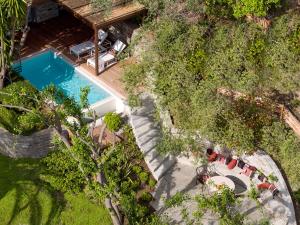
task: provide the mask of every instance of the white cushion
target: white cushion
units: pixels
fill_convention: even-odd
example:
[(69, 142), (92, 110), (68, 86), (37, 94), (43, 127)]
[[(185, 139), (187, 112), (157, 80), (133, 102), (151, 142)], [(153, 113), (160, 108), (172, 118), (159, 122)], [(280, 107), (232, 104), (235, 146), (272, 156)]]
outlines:
[[(99, 65), (101, 62), (104, 63), (108, 62), (114, 59), (115, 57), (114, 55), (107, 53), (102, 53), (104, 54), (99, 55), (98, 59), (99, 61)], [(95, 67), (95, 57), (91, 57), (93, 58), (89, 58), (87, 61), (87, 64), (92, 66)]]
[(102, 29), (98, 30), (98, 32), (99, 44), (102, 44), (107, 37), (108, 37), (108, 33), (104, 31)]
[(113, 48), (114, 50), (119, 53), (120, 52), (124, 50), (126, 46), (127, 45), (122, 42), (123, 41), (118, 40), (114, 43)]

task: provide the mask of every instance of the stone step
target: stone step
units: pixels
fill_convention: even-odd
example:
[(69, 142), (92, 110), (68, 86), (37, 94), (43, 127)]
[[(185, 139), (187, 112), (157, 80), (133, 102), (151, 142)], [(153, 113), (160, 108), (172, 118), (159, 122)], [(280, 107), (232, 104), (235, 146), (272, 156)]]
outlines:
[(157, 145), (159, 138), (160, 137), (155, 137), (157, 138), (153, 138), (152, 141), (150, 141), (140, 146), (140, 149), (144, 152), (142, 153), (146, 154), (154, 149), (155, 149), (155, 148)]
[(131, 114), (135, 116), (142, 116), (149, 117), (153, 118), (153, 114), (155, 113), (155, 110), (149, 110), (149, 108), (145, 107), (141, 107), (143, 108), (140, 108), (133, 110)]
[(153, 177), (157, 180), (159, 180), (171, 167), (175, 164), (176, 160), (170, 156), (164, 157), (160, 156), (156, 156), (154, 159), (151, 155), (145, 155), (145, 161), (147, 164), (149, 168), (152, 173)]
[(154, 117), (155, 109), (153, 100), (150, 96), (144, 95), (142, 101), (144, 105), (143, 107), (133, 109), (130, 114), (130, 120), (136, 140), (137, 144), (144, 155), (145, 162), (146, 162), (152, 174), (157, 181), (174, 165), (176, 161), (175, 157), (169, 156), (171, 155), (165, 156), (160, 155), (156, 150), (157, 143), (158, 143), (161, 137), (161, 130), (159, 124), (155, 121)]
[[(137, 142), (140, 148), (144, 148), (148, 142), (153, 142), (157, 143), (158, 142), (160, 137), (160, 133), (156, 131), (151, 131), (150, 133), (150, 130), (147, 134), (143, 134), (140, 138), (139, 135), (140, 134), (135, 133), (135, 134), (137, 138)], [(147, 152), (147, 149), (146, 150)]]
[(144, 155), (145, 159), (147, 157), (149, 161), (150, 164), (155, 158), (160, 157), (159, 153), (157, 152), (155, 148), (151, 149), (151, 150), (146, 152), (145, 150)]

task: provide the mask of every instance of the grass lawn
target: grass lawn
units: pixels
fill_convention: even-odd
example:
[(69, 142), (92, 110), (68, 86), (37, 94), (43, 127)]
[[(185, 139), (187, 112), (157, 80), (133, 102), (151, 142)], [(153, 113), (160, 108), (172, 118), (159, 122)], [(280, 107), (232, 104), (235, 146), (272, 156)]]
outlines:
[(41, 177), (41, 167), (38, 160), (24, 159), (14, 160), (0, 155), (0, 224), (7, 225), (13, 224), (20, 225), (37, 225), (41, 224), (66, 225), (108, 225), (112, 224), (107, 210), (103, 207), (92, 202), (82, 193), (75, 195), (68, 193), (64, 194), (56, 191), (47, 183)]

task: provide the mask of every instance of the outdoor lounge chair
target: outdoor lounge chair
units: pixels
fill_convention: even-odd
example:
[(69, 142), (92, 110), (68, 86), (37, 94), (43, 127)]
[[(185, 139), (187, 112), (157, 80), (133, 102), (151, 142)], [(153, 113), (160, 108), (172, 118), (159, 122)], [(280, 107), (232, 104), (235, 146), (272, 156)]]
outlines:
[(263, 182), (265, 183), (258, 184), (257, 187), (258, 189), (262, 189), (269, 190), (271, 191), (272, 195), (273, 198), (278, 196), (280, 192), (279, 191), (275, 185), (267, 182)]
[[(113, 45), (111, 50), (105, 53), (100, 54), (98, 58), (99, 67), (99, 71), (100, 73), (104, 71), (106, 69), (113, 65), (117, 62), (116, 57), (119, 54), (126, 48), (126, 46), (122, 41), (118, 40), (117, 40), (114, 45)], [(95, 62), (95, 57), (94, 57), (87, 59), (87, 65), (91, 66), (95, 68), (96, 67)]]
[(232, 159), (227, 166), (228, 168), (228, 169), (232, 170), (237, 164), (237, 159)]
[(209, 154), (208, 160), (209, 162), (213, 162), (217, 159), (218, 155), (216, 152), (213, 152), (210, 156)]
[(243, 171), (239, 174), (243, 174), (251, 178), (252, 178), (255, 172), (256, 172), (256, 168), (247, 164), (246, 164), (243, 169)]
[(238, 162), (238, 167), (241, 169), (243, 169), (246, 164), (243, 160), (240, 159)]
[[(92, 51), (95, 47), (94, 42), (91, 40), (87, 41), (86, 41), (77, 45), (71, 46), (70, 49), (70, 53), (77, 56), (79, 58), (81, 55), (86, 54)], [(104, 42), (108, 35), (108, 33), (100, 29), (98, 32), (98, 36), (99, 40), (98, 44), (99, 46)]]
[(227, 165), (232, 161), (232, 157), (231, 156), (227, 156), (226, 158), (225, 156), (225, 165)]

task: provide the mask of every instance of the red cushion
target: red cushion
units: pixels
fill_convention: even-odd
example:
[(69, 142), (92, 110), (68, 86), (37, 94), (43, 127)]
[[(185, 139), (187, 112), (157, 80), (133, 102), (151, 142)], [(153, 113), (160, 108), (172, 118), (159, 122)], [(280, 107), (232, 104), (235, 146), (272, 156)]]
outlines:
[(217, 159), (217, 155), (219, 155), (215, 152), (214, 152), (209, 156), (208, 161), (211, 162), (215, 161)]
[(258, 184), (257, 187), (259, 189), (268, 189), (272, 186), (271, 185), (270, 183), (260, 183), (262, 184)]
[(230, 168), (230, 170), (233, 169), (237, 164), (237, 160), (236, 159), (232, 159), (227, 166), (229, 170)]

